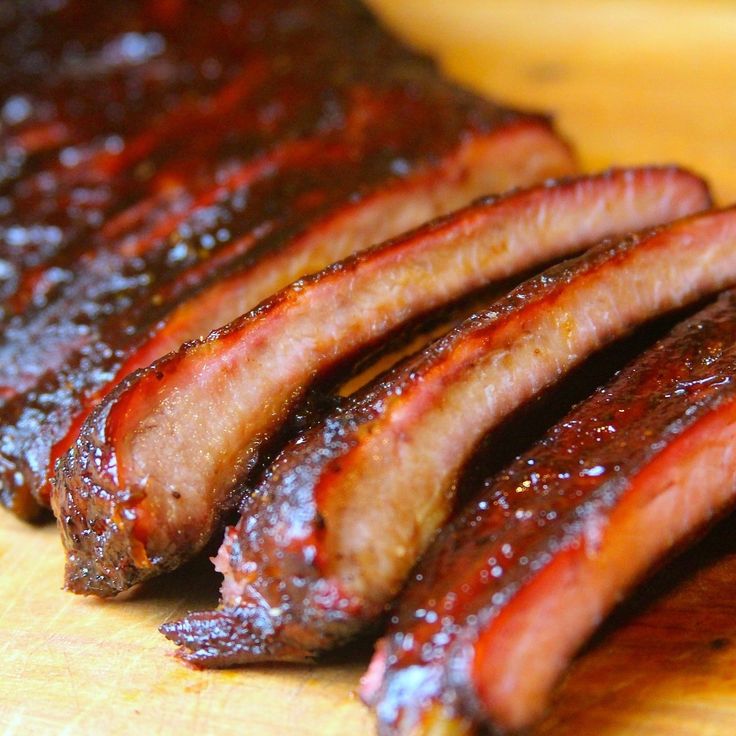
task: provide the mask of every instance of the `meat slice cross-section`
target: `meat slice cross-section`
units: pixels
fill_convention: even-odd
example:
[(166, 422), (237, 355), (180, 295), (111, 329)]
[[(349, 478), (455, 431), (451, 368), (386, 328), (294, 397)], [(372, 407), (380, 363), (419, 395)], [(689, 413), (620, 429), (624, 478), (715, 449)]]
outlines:
[(463, 466), (488, 430), (601, 346), (631, 331), (636, 325), (736, 282), (736, 209), (689, 217), (669, 226), (602, 243), (576, 259), (557, 266), (522, 284), (487, 310), (477, 314), (358, 393), (352, 401), (287, 446), (244, 507), (240, 522), (228, 530), (215, 564), (225, 577), (221, 610), (195, 613), (182, 621), (165, 625), (164, 633), (184, 647), (183, 656), (199, 664), (222, 665), (266, 659), (306, 658), (345, 639), (376, 618), (401, 588), (413, 566), (452, 509), (455, 483)]
[(526, 727), (543, 712), (551, 688), (577, 649), (632, 585), (663, 556), (736, 500), (736, 293), (728, 292), (719, 301), (685, 322), (571, 412), (538, 443), (505, 470), (484, 483), (479, 494), (441, 534), (421, 562), (398, 603), (388, 634), (380, 643), (363, 687), (365, 697), (376, 709), (382, 734), (464, 733), (480, 720), (504, 732)]
[(274, 436), (314, 382), (407, 324), (489, 283), (577, 250), (602, 237), (699, 209), (708, 201), (701, 180), (679, 169), (617, 170), (598, 176), (544, 185), (495, 199), (486, 199), (397, 239), (364, 252), (295, 283), (233, 323), (132, 375), (96, 409), (60, 466), (53, 501), (67, 550), (67, 587), (77, 592), (109, 595), (156, 574), (171, 569), (203, 547), (220, 524), (224, 513), (239, 503), (244, 481), (261, 448)]

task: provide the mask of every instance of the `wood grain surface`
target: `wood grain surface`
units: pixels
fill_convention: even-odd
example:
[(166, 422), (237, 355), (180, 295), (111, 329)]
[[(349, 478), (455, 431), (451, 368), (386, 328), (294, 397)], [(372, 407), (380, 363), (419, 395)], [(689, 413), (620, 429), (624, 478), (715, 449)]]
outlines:
[[(234, 671), (200, 672), (184, 667), (169, 656), (172, 647), (155, 631), (158, 624), (187, 610), (214, 604), (218, 582), (206, 559), (113, 602), (79, 599), (61, 591), (62, 555), (54, 527), (30, 528), (2, 513), (0, 531), (0, 734), (232, 734), (278, 736), (285, 734), (360, 736), (373, 733), (371, 717), (352, 693), (371, 653), (366, 641), (317, 666), (261, 667)], [(575, 143), (588, 170), (616, 163), (681, 162), (711, 177), (719, 202), (736, 201), (736, 6), (728, 2), (642, 1), (575, 2), (464, 0), (373, 0), (372, 4), (407, 38), (439, 55), (449, 72), (477, 89), (514, 104), (554, 112), (564, 133)], [(643, 587), (634, 602), (620, 610), (582, 654), (560, 688), (547, 718), (533, 736), (643, 736), (729, 736), (736, 732), (736, 538), (732, 532), (736, 519), (726, 519), (700, 545)]]

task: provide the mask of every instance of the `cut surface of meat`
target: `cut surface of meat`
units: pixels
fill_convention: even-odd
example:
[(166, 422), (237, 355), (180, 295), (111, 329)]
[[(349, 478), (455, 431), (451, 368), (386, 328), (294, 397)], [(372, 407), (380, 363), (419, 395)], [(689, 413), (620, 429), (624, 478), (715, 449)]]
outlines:
[(247, 502), (237, 526), (228, 529), (215, 566), (225, 577), (220, 611), (200, 612), (165, 626), (165, 634), (184, 647), (182, 654), (191, 661), (215, 666), (266, 659), (302, 659), (339, 643), (375, 619), (400, 589), (415, 562), (452, 510), (457, 476), (486, 432), (601, 346), (628, 333), (637, 325), (736, 283), (736, 209), (694, 216), (663, 227), (600, 244), (583, 255), (542, 273), (367, 386), (343, 406), (286, 447)]
[(331, 376), (335, 368), (387, 338), (398, 329), (486, 285), (583, 248), (601, 237), (697, 210), (708, 202), (702, 180), (678, 169), (655, 168), (611, 171), (602, 175), (546, 185), (479, 202), (293, 284), (251, 312), (205, 339), (188, 345), (129, 378), (101, 404), (62, 463), (53, 499), (68, 554), (67, 587), (78, 592), (111, 594), (177, 565), (205, 545), (243, 489), (243, 482), (262, 446), (275, 436), (316, 379)]
[(529, 726), (543, 712), (552, 687), (575, 652), (619, 600), (657, 561), (736, 501), (736, 294), (731, 292), (679, 326), (571, 412), (536, 445), (499, 474), (485, 481), (479, 494), (440, 535), (417, 568), (394, 611), (388, 634), (381, 642), (363, 686), (364, 697), (376, 708), (382, 734), (428, 734), (440, 724), (468, 730), (479, 720), (504, 732)]
[[(51, 223), (76, 192), (104, 178), (106, 191), (92, 219), (61, 233), (65, 244), (51, 254), (18, 261), (12, 294), (6, 293), (4, 330), (0, 344), (0, 497), (4, 505), (27, 517), (47, 501), (50, 466), (89, 410), (125, 373), (225, 323), (294, 279), (486, 193), (573, 172), (572, 153), (543, 117), (507, 110), (477, 97), (441, 78), (431, 60), (409, 50), (383, 30), (363, 6), (350, 0), (292, 0), (287, 8), (260, 0), (254, 2), (213, 4), (225, 14), (237, 11), (238, 20), (218, 35), (219, 21), (192, 39), (197, 49), (210, 49), (215, 63), (222, 35), (222, 73), (164, 109), (159, 117), (142, 120), (121, 131), (113, 151), (87, 151), (81, 143), (60, 162), (40, 162), (37, 174), (21, 177), (11, 192), (7, 223), (30, 229), (23, 212)], [(47, 217), (33, 204), (39, 196), (52, 208)], [(38, 178), (55, 186), (38, 194)], [(134, 22), (140, 31), (148, 16)]]

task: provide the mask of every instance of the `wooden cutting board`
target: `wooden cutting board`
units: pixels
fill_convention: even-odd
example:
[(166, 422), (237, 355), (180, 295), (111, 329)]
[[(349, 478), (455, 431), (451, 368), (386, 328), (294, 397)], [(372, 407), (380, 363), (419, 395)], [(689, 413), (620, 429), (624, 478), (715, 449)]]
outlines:
[[(172, 660), (170, 646), (155, 630), (163, 620), (215, 602), (217, 582), (206, 559), (116, 602), (79, 599), (61, 591), (62, 555), (54, 527), (29, 528), (2, 513), (0, 525), (0, 734), (240, 734), (274, 736), (285, 734), (360, 736), (373, 733), (372, 719), (352, 693), (370, 655), (370, 643), (363, 643), (319, 666), (264, 667), (222, 672), (196, 672)], [(736, 6), (726, 2), (640, 1), (575, 2), (464, 0), (373, 0), (373, 4), (409, 39), (439, 54), (449, 72), (480, 90), (512, 103), (554, 112), (564, 133), (575, 143), (587, 170), (617, 164), (680, 161), (710, 176), (720, 203), (736, 200)], [(560, 689), (548, 717), (534, 732), (534, 736), (625, 736), (730, 736), (736, 732), (736, 541), (733, 518), (722, 523), (696, 550), (648, 584), (631, 606), (621, 611), (580, 657)]]

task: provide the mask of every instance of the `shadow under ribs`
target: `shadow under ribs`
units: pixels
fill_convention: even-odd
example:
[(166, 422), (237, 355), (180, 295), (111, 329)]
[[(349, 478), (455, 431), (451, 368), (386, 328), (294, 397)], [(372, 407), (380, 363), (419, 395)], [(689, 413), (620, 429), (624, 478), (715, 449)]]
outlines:
[(289, 445), (275, 461), (242, 510), (241, 521), (227, 531), (215, 564), (224, 577), (220, 610), (197, 613), (162, 627), (165, 634), (180, 645), (183, 658), (202, 665), (219, 666), (269, 659), (304, 660), (348, 638), (377, 617), (403, 586), (410, 570), (452, 510), (455, 480), (481, 438), (499, 421), (599, 348), (631, 331), (637, 325), (736, 283), (736, 209), (689, 217), (671, 225), (602, 243), (578, 258), (555, 267), (530, 280), (359, 392), (349, 403)]
[(381, 734), (428, 734), (437, 732), (470, 733), (474, 723), (484, 722), (503, 731), (526, 727), (543, 713), (553, 686), (577, 650), (624, 594), (659, 560), (736, 501), (736, 292), (727, 292), (717, 302), (681, 324), (551, 429), (543, 440), (499, 474), (483, 483), (480, 493), (440, 535), (414, 573), (395, 608), (388, 634), (381, 642), (362, 687), (364, 695), (377, 711)]

